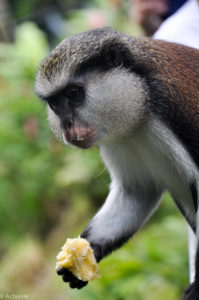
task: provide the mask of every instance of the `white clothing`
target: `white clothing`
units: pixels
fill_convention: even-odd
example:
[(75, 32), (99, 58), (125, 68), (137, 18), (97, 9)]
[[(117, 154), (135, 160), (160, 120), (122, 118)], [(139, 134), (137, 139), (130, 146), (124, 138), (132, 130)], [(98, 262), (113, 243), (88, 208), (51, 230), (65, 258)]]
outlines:
[(162, 23), (162, 24), (153, 36), (155, 39), (159, 39), (167, 41), (179, 43), (192, 47), (199, 49), (199, 2), (196, 0), (188, 0), (179, 10)]

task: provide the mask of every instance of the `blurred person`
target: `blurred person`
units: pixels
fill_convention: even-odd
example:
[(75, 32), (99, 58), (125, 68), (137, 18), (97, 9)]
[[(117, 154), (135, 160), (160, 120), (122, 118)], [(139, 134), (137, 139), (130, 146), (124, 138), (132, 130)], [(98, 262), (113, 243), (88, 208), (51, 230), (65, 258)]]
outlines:
[(163, 22), (159, 28), (155, 33), (153, 37), (157, 39), (184, 44), (184, 45), (192, 47), (199, 49), (199, 0), (188, 0), (178, 11)]
[(150, 36), (152, 36), (159, 27), (164, 20), (176, 12), (186, 1), (187, 0), (131, 0), (132, 6), (132, 18), (141, 26), (144, 31), (145, 35)]

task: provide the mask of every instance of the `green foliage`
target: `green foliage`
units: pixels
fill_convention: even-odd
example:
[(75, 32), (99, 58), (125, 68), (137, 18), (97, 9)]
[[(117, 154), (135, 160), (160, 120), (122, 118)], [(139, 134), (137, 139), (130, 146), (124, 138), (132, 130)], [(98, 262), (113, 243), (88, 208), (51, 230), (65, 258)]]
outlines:
[[(45, 107), (36, 98), (33, 91), (33, 80), (39, 62), (47, 51), (47, 46), (43, 34), (38, 30), (34, 24), (28, 23), (19, 27), (16, 34), (16, 41), (15, 45), (1, 45), (0, 48), (5, 51), (0, 51), (0, 73), (1, 79), (0, 83), (1, 87), (0, 92), (1, 101), (0, 106), (1, 115), (0, 122), (0, 134), (1, 138), (0, 149), (1, 153), (0, 160), (0, 175), (1, 179), (0, 188), (0, 215), (2, 216), (0, 220), (0, 226), (2, 233), (6, 239), (8, 232), (13, 235), (23, 234), (26, 230), (38, 233), (42, 233), (48, 230), (47, 209), (48, 203), (52, 201), (60, 201), (69, 197), (66, 192), (66, 188), (71, 184), (76, 185), (80, 188), (90, 185), (90, 182), (96, 181), (91, 178), (103, 169), (96, 150), (86, 152), (78, 154), (77, 150), (71, 149), (66, 149), (55, 140), (50, 133), (46, 119)], [(34, 52), (29, 50), (34, 48)]]

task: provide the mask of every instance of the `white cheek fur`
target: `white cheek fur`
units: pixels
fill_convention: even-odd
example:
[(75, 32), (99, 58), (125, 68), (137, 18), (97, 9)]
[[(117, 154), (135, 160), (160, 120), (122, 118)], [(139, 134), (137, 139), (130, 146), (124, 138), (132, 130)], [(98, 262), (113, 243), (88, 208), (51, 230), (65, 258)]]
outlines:
[(96, 72), (86, 75), (87, 91), (86, 103), (79, 111), (80, 116), (85, 119), (89, 123), (95, 122), (94, 123), (105, 132), (109, 139), (113, 139), (126, 134), (134, 129), (140, 122), (145, 111), (146, 88), (142, 79), (135, 74), (131, 73), (124, 69), (117, 68), (103, 73)]

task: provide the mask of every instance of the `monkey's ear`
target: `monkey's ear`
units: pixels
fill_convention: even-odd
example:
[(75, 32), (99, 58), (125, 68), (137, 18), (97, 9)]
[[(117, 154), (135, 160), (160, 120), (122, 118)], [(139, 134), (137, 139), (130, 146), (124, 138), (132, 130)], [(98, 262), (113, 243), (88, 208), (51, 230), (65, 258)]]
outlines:
[(123, 50), (120, 44), (119, 46), (118, 43), (114, 43), (112, 42), (111, 44), (107, 44), (102, 50), (101, 55), (103, 58), (105, 64), (109, 67), (113, 67), (122, 66), (124, 62), (125, 58), (125, 55)]
[(105, 58), (106, 64), (109, 66), (115, 67), (120, 66), (124, 65), (123, 64), (124, 59), (123, 54), (115, 45), (113, 45), (108, 49), (107, 50), (107, 54)]
[(111, 68), (120, 67), (124, 67), (128, 69), (131, 69), (134, 64), (133, 62), (132, 55), (130, 54), (128, 49), (122, 44), (117, 41), (110, 41), (112, 42), (107, 43), (93, 56), (89, 57), (82, 62), (78, 67), (75, 72), (76, 72), (76, 77), (77, 75), (79, 76), (83, 73), (89, 70), (89, 73), (92, 69), (94, 70), (98, 69), (103, 71)]
[(118, 67), (123, 67), (129, 70), (142, 76), (146, 76), (149, 70), (146, 69), (145, 65), (141, 63), (136, 61), (133, 56), (125, 45), (119, 42), (115, 42), (115, 41), (103, 48), (101, 55), (102, 63), (104, 66), (105, 64), (105, 68)]

